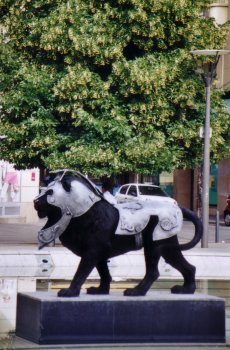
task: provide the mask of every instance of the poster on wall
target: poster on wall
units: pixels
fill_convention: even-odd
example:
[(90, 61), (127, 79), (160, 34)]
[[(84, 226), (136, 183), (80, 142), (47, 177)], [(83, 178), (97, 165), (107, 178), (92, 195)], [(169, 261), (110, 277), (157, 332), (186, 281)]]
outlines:
[(14, 165), (6, 161), (4, 161), (0, 160), (0, 202), (4, 203), (9, 202), (20, 202), (20, 171), (16, 170), (15, 171)]

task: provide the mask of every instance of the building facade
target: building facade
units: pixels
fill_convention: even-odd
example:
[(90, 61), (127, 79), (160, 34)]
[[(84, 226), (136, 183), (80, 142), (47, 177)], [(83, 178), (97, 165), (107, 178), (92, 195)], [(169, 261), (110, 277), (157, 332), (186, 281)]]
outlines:
[(6, 161), (0, 160), (0, 222), (11, 223), (15, 222), (26, 223), (31, 223), (37, 221), (37, 214), (33, 206), (33, 202), (34, 198), (38, 195), (39, 191), (39, 170), (37, 169), (18, 170), (14, 168), (14, 165)]

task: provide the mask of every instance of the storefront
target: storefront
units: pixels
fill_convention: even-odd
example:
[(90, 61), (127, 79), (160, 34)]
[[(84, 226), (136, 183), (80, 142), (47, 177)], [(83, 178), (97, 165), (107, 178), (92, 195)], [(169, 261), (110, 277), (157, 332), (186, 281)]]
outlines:
[(33, 207), (33, 202), (34, 198), (38, 195), (39, 191), (39, 169), (15, 170), (14, 165), (6, 161), (0, 160), (0, 222), (24, 222), (28, 223), (37, 221), (37, 216), (35, 211)]

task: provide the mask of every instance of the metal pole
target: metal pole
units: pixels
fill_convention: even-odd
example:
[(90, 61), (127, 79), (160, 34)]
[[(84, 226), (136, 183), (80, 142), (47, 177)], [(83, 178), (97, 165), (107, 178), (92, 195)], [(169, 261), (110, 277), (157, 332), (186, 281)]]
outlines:
[(216, 215), (216, 222), (215, 237), (215, 243), (218, 243), (219, 241), (219, 210), (217, 210)]
[(202, 248), (208, 248), (208, 240), (209, 218), (209, 189), (210, 167), (210, 97), (212, 78), (210, 77), (205, 77), (206, 97), (206, 106), (205, 117), (204, 140), (204, 149), (203, 172), (203, 176), (202, 205), (202, 209), (203, 231), (203, 235), (201, 245)]
[(194, 55), (210, 57), (211, 59), (206, 60), (201, 60), (203, 71), (202, 77), (205, 83), (206, 91), (206, 106), (205, 117), (204, 140), (204, 153), (202, 187), (202, 209), (203, 231), (204, 229), (201, 245), (202, 248), (208, 248), (208, 240), (209, 218), (209, 189), (210, 167), (210, 98), (211, 86), (212, 82), (216, 75), (216, 71), (217, 65), (221, 56), (230, 52), (229, 50), (192, 50), (193, 59), (195, 60)]

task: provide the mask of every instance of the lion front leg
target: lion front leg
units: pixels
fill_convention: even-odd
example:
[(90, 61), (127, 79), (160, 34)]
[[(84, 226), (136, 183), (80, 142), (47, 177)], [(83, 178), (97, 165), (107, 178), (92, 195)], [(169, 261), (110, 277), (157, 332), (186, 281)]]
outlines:
[(89, 287), (87, 290), (87, 294), (98, 295), (102, 295), (109, 294), (110, 288), (110, 284), (112, 280), (108, 267), (107, 260), (102, 260), (104, 261), (99, 262), (96, 267), (98, 271), (100, 278), (101, 278), (100, 283), (98, 287)]
[(79, 296), (81, 288), (83, 284), (95, 266), (95, 264), (93, 260), (92, 259), (82, 258), (80, 262), (77, 270), (74, 276), (69, 288), (65, 288), (61, 289), (58, 293), (58, 297), (75, 297)]

